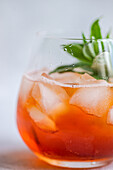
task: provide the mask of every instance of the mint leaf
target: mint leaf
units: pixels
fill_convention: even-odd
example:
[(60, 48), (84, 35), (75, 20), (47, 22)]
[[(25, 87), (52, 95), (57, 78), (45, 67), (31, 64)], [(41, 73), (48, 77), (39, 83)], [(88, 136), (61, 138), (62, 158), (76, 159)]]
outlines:
[(82, 33), (83, 41), (85, 45), (87, 43), (86, 38), (84, 34), (85, 33)]
[(110, 39), (108, 38), (110, 38), (111, 30), (112, 29), (110, 29), (106, 36), (106, 38)]
[(98, 74), (94, 74), (91, 76), (98, 80), (101, 79), (102, 79)]
[(70, 72), (74, 72), (74, 69), (79, 67), (88, 71), (92, 71), (93, 73), (93, 69), (91, 68), (91, 64), (89, 64), (84, 62), (80, 62), (78, 63), (77, 63), (69, 65), (63, 65), (58, 67), (49, 73), (50, 74), (57, 72), (60, 73), (72, 71)]
[(99, 53), (99, 45), (97, 41), (98, 40), (93, 40), (92, 42), (95, 53), (97, 56)]
[(57, 68), (50, 72), (48, 73), (51, 74), (56, 72), (60, 73), (67, 72), (71, 71), (72, 73), (74, 68), (73, 65), (74, 64), (70, 65), (65, 65), (57, 67)]
[(90, 37), (92, 37), (92, 36), (96, 39), (102, 39), (101, 31), (99, 23), (99, 19), (98, 19), (92, 24), (91, 28), (91, 32)]
[(101, 41), (102, 52), (106, 51), (105, 50), (104, 43), (105, 42)]
[(74, 57), (81, 61), (86, 62), (91, 62), (91, 60), (90, 59), (85, 57), (83, 53), (83, 47), (81, 45), (77, 44), (76, 44), (72, 43), (74, 44), (64, 45), (63, 47), (65, 52), (66, 51), (67, 52)]
[(92, 43), (87, 43), (89, 44), (85, 44), (83, 48), (83, 52), (84, 56), (90, 60), (91, 61), (93, 61), (94, 56), (95, 58), (95, 53), (94, 48)]

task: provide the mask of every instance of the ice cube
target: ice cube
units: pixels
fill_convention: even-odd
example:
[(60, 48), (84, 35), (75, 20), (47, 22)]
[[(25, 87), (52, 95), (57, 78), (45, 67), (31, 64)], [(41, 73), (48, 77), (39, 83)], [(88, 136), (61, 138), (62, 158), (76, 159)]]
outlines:
[[(100, 83), (98, 79), (97, 81), (95, 78), (88, 74), (87, 73), (83, 74), (76, 73), (70, 72), (66, 72), (68, 73), (61, 73), (63, 74), (55, 73), (50, 76), (55, 80), (65, 84), (75, 84), (80, 85), (91, 84), (95, 84)], [(107, 81), (101, 80), (99, 80), (105, 82)]]
[(98, 80), (86, 73), (82, 75), (81, 76), (80, 84), (84, 85), (91, 84), (107, 84), (105, 85), (109, 84), (104, 80)]
[(49, 118), (48, 116), (41, 112), (38, 108), (34, 107), (32, 107), (28, 109), (29, 114), (32, 119), (41, 130), (53, 132), (57, 131), (57, 128), (54, 121)]
[[(60, 85), (55, 85), (54, 83), (54, 85), (47, 82), (45, 83), (44, 84), (58, 95), (59, 95), (60, 98), (64, 100), (65, 100), (69, 97), (68, 96), (66, 92), (63, 87), (59, 86)], [(47, 78), (49, 81), (49, 79), (52, 80), (54, 79), (52, 78), (48, 75), (45, 73), (43, 73), (42, 76)]]
[(39, 101), (41, 96), (40, 91), (39, 84), (38, 86), (39, 82), (35, 82), (32, 90), (32, 95), (31, 93), (32, 97), (36, 100), (34, 101), (37, 101), (38, 104)]
[[(65, 88), (65, 90), (69, 96), (73, 96), (72, 95), (75, 91), (77, 89), (68, 87), (63, 87), (64, 90)], [(55, 76), (52, 77), (48, 76), (47, 74), (43, 73), (42, 76), (50, 80), (53, 80), (58, 81), (52, 78)], [(59, 75), (63, 78), (63, 75), (62, 74), (54, 73), (56, 76), (60, 76)], [(68, 83), (66, 84), (71, 84), (72, 86), (73, 83)], [(73, 80), (69, 81), (71, 82)], [(72, 72), (72, 74), (73, 74), (73, 73)], [(66, 77), (66, 74), (65, 75)], [(67, 76), (67, 78), (68, 78), (68, 77)], [(62, 79), (62, 80), (63, 80), (64, 79)]]
[(34, 82), (30, 80), (29, 80), (24, 76), (22, 80), (22, 81), (20, 89), (20, 96), (23, 103), (25, 103), (27, 99), (29, 94), (32, 89)]
[(57, 73), (51, 74), (51, 76), (53, 79), (62, 83), (69, 83), (67, 84), (71, 83), (75, 84), (79, 84), (81, 75), (82, 74), (70, 72), (65, 72), (67, 73)]
[(42, 70), (28, 73), (24, 75), (22, 81), (20, 89), (20, 96), (23, 103), (25, 103), (28, 97), (28, 96), (34, 85), (34, 80), (38, 80), (39, 81), (41, 77), (41, 74), (44, 72), (46, 72), (47, 74), (48, 70), (49, 69), (43, 68)]
[(37, 70), (29, 73), (27, 73), (27, 76), (36, 81), (39, 81), (41, 78), (41, 74), (44, 73), (48, 73), (50, 71), (46, 68), (42, 68), (44, 69)]
[(46, 83), (46, 84), (41, 82), (37, 82), (39, 83), (36, 83), (32, 91), (32, 97), (36, 100), (43, 110), (45, 112), (49, 114), (58, 107), (61, 107), (62, 104), (63, 108), (65, 106), (63, 106), (65, 102), (68, 98), (68, 96), (66, 92), (62, 87), (54, 85), (51, 85)]
[(77, 106), (83, 110), (83, 111), (88, 113), (89, 114), (90, 114), (100, 117), (107, 113), (111, 105), (112, 98), (112, 94), (113, 94), (110, 88), (108, 87), (89, 87), (85, 88), (81, 88), (77, 89), (75, 93), (70, 100), (70, 104)]
[(95, 78), (90, 75), (86, 73), (85, 73), (81, 75), (81, 80), (84, 81), (92, 81), (90, 80), (94, 81), (97, 80)]
[(53, 78), (47, 74), (46, 73), (42, 73), (41, 76), (47, 78), (51, 80), (53, 80)]
[(112, 108), (109, 110), (107, 118), (107, 122), (108, 124), (112, 124), (113, 126), (113, 105)]

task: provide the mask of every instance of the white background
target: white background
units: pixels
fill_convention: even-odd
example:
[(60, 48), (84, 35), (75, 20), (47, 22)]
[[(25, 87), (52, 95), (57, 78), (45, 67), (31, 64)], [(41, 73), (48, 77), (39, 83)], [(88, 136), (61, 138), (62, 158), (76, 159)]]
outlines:
[(113, 0), (0, 0), (0, 141), (3, 145), (5, 139), (7, 144), (9, 144), (9, 141), (15, 141), (22, 144), (22, 142), (19, 136), (16, 126), (16, 107), (17, 95), (20, 83), (21, 77), (28, 63), (30, 55), (32, 45), (35, 32), (43, 30), (62, 30), (66, 29), (67, 30), (74, 29), (79, 38), (81, 35), (81, 31), (85, 31), (88, 36), (89, 24), (98, 17), (103, 16), (103, 19), (101, 20), (101, 24), (103, 28), (103, 34), (111, 27), (113, 28)]

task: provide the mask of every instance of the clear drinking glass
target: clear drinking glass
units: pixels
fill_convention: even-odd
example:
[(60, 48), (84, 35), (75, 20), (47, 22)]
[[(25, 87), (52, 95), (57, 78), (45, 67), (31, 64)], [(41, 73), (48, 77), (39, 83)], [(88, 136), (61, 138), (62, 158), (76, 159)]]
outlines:
[[(19, 93), (17, 108), (17, 123), (20, 134), (22, 138), (29, 148), (42, 160), (52, 165), (71, 168), (83, 168), (98, 167), (106, 164), (113, 160), (113, 90), (112, 77), (113, 41), (110, 39), (88, 40), (85, 46), (82, 45), (83, 40), (67, 37), (47, 35), (43, 33), (37, 33), (35, 43), (29, 68), (24, 74), (23, 76)], [(76, 54), (76, 48), (70, 50), (64, 46), (66, 45), (70, 47), (78, 45), (77, 48), (83, 49), (83, 54), (78, 54), (80, 58), (84, 53), (85, 59), (82, 64), (77, 67), (76, 63), (78, 62)], [(86, 65), (86, 61), (91, 59), (91, 63), (90, 66)], [(56, 68), (60, 73), (50, 73)], [(95, 75), (91, 73), (95, 69)], [(59, 68), (57, 68), (58, 66), (63, 66)]]

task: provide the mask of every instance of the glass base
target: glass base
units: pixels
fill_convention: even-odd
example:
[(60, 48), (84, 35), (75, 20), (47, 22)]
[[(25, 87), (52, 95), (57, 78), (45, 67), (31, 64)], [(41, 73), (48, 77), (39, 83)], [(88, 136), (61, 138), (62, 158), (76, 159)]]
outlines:
[(41, 155), (37, 154), (36, 154), (39, 158), (40, 159), (45, 162), (51, 165), (60, 167), (69, 168), (94, 168), (104, 166), (112, 162), (113, 160), (113, 159), (100, 159), (96, 160), (82, 161), (67, 161), (57, 160), (45, 157)]

